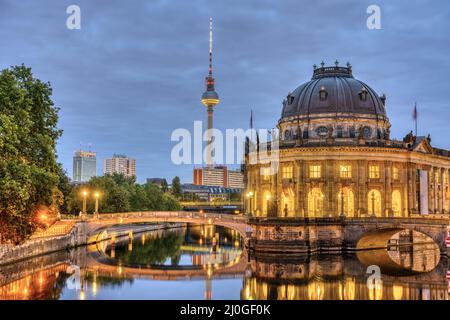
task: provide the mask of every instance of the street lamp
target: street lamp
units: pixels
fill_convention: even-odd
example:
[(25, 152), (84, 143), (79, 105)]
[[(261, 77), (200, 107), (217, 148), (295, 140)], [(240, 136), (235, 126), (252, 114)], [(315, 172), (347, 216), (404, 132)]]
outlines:
[(83, 196), (83, 204), (82, 213), (85, 214), (87, 213), (86, 205), (87, 203), (87, 194), (88, 194), (86, 190), (85, 190), (82, 192)]
[(95, 192), (94, 197), (95, 195), (95, 207), (94, 214), (97, 215), (98, 215), (99, 211), (98, 213), (98, 208), (99, 202), (98, 204), (99, 196), (99, 192)]

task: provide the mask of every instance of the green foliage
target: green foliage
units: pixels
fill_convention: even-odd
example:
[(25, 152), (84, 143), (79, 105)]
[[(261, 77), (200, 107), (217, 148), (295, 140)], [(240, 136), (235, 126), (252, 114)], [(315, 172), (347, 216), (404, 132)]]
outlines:
[(68, 203), (73, 187), (67, 174), (66, 170), (62, 168), (62, 164), (58, 163), (58, 183), (57, 187), (60, 192), (61, 201), (59, 206), (59, 210), (63, 213), (69, 212), (68, 211)]
[(74, 188), (69, 197), (67, 206), (69, 213), (78, 214), (82, 209), (82, 199), (81, 195), (83, 190), (89, 191), (88, 202), (88, 212), (94, 212), (94, 193), (99, 192), (99, 212), (107, 213), (140, 211), (161, 210), (179, 210), (180, 206), (178, 202), (172, 195), (163, 192), (161, 188), (153, 184), (147, 184), (141, 185), (136, 183), (135, 177), (130, 178), (122, 175), (115, 174), (99, 177), (94, 177), (85, 185)]
[(139, 238), (134, 241), (133, 250), (128, 252), (127, 245), (118, 245), (115, 249), (115, 255), (116, 259), (127, 265), (139, 265), (143, 266), (160, 265), (165, 263), (167, 259), (171, 259), (174, 265), (178, 264), (180, 257), (180, 247), (184, 240), (181, 234), (171, 231), (169, 231), (160, 236), (159, 235), (155, 238), (151, 238), (146, 241), (144, 245), (141, 244)]
[(171, 192), (177, 199), (180, 199), (182, 196), (182, 190), (180, 180), (181, 179), (177, 176), (175, 176), (172, 181)]
[(51, 215), (56, 213), (61, 194), (57, 187), (59, 168), (56, 161), (56, 143), (61, 131), (57, 128), (58, 112), (51, 99), (52, 90), (49, 83), (44, 83), (33, 77), (31, 69), (21, 65), (0, 71), (0, 242), (20, 243), (39, 226), (37, 212), (43, 208)]

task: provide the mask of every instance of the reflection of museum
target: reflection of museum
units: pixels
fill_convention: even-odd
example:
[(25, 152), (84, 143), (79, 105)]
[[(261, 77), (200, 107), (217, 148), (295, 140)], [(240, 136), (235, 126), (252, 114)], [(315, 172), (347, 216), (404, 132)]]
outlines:
[[(241, 298), (247, 300), (365, 300), (448, 300), (448, 282), (443, 276), (447, 269), (447, 260), (441, 261), (437, 266), (433, 263), (428, 263), (429, 268), (423, 273), (413, 272), (409, 275), (400, 276), (393, 274), (383, 274), (378, 282), (372, 282), (373, 286), (368, 286), (368, 275), (365, 266), (354, 256), (343, 257), (339, 255), (330, 255), (326, 256), (314, 256), (288, 262), (266, 260), (262, 261), (252, 260), (250, 265), (251, 269), (244, 278), (243, 288), (241, 292)], [(422, 253), (411, 253), (409, 259), (417, 258)], [(429, 252), (428, 260), (434, 260), (432, 257), (433, 253)], [(385, 264), (379, 263), (381, 269), (385, 271)], [(439, 260), (439, 252), (437, 252), (437, 260)], [(416, 267), (422, 267), (419, 262)], [(423, 258), (418, 260), (423, 263)]]
[(336, 67), (314, 67), (312, 80), (301, 85), (286, 97), (283, 103), (282, 114), (277, 126), (279, 130), (279, 170), (270, 170), (270, 165), (262, 163), (255, 164), (249, 163), (249, 156), (246, 157), (246, 210), (256, 216), (323, 217), (344, 215), (350, 217), (373, 215), (381, 217), (406, 217), (412, 214), (448, 213), (450, 208), (449, 174), (450, 170), (450, 151), (431, 147), (429, 137), (417, 137), (410, 133), (401, 141), (390, 139), (390, 123), (385, 110), (386, 96), (380, 96), (369, 86), (353, 77), (351, 66), (339, 67), (336, 62)]

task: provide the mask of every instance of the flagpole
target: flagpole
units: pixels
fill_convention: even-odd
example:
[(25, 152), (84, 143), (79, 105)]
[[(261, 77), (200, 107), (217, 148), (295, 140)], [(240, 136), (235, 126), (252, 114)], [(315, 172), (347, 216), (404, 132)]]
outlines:
[(417, 120), (418, 116), (417, 111), (417, 104), (415, 101), (415, 135), (417, 138)]

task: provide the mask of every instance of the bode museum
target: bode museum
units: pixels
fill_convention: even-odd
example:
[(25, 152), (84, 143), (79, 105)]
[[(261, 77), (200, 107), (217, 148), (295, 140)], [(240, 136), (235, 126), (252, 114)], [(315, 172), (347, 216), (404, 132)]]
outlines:
[[(401, 140), (391, 139), (390, 132), (391, 123), (386, 112), (386, 96), (377, 94), (370, 86), (353, 77), (351, 64), (341, 68), (336, 61), (335, 66), (327, 67), (314, 67), (312, 79), (289, 93), (283, 101), (281, 115), (277, 125), (279, 132), (276, 138), (278, 145), (277, 167), (266, 161), (249, 162), (252, 155), (264, 160), (260, 150), (263, 144), (247, 148), (245, 163), (245, 211), (256, 220), (267, 217), (278, 218), (372, 217), (385, 218), (411, 218), (426, 215), (430, 217), (448, 214), (450, 209), (449, 177), (450, 173), (450, 151), (432, 147), (430, 137), (416, 136), (411, 132)], [(274, 150), (274, 141), (265, 144), (268, 156)]]

